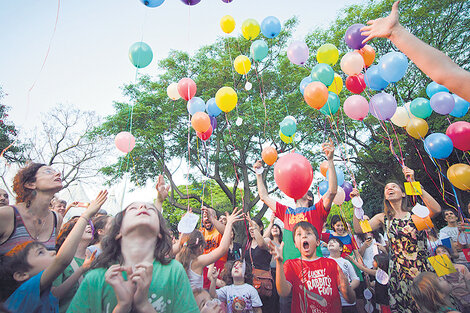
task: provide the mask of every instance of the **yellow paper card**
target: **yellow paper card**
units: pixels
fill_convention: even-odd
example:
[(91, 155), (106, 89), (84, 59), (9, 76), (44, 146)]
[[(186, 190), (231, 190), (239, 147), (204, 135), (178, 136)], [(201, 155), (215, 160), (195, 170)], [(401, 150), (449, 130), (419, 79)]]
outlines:
[(363, 233), (372, 232), (372, 229), (370, 225), (369, 220), (360, 220), (359, 222)]
[(436, 272), (436, 273), (439, 277), (456, 272), (456, 269), (447, 255), (435, 255), (437, 256), (432, 256), (428, 258), (429, 262)]
[(405, 182), (404, 185), (405, 189), (405, 193), (408, 195), (422, 195), (422, 190), (419, 182), (417, 181), (413, 182)]

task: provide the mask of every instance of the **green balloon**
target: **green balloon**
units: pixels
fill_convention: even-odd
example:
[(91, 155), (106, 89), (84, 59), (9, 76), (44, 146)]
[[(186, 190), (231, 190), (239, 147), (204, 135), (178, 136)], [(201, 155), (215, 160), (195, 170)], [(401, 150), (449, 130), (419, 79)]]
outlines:
[(260, 61), (264, 59), (268, 54), (268, 46), (264, 40), (260, 39), (255, 41), (251, 44), (250, 51), (250, 56), (256, 61)]
[(419, 118), (425, 119), (431, 115), (433, 111), (430, 105), (430, 101), (427, 99), (420, 97), (413, 100), (410, 105), (410, 110), (413, 115)]
[(326, 85), (327, 87), (331, 85), (333, 83), (334, 77), (334, 71), (330, 65), (321, 63), (322, 64), (319, 64), (315, 65), (311, 72), (311, 75), (312, 81), (319, 81)]
[(328, 115), (332, 115), (336, 113), (339, 109), (340, 105), (340, 100), (337, 94), (333, 92), (329, 91), (328, 99), (324, 106), (320, 108), (320, 112), (328, 116)]
[(143, 68), (149, 65), (151, 62), (153, 58), (153, 54), (152, 50), (149, 45), (143, 42), (135, 42), (129, 49), (129, 58), (132, 64), (137, 68)]

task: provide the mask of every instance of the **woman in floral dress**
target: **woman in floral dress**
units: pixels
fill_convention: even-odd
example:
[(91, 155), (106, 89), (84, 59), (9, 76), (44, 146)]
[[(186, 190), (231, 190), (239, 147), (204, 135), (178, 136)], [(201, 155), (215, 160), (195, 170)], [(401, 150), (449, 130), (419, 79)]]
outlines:
[[(384, 212), (376, 215), (369, 221), (372, 230), (376, 230), (384, 226), (389, 242), (388, 244), (390, 260), (389, 273), (390, 278), (389, 283), (389, 287), (390, 305), (392, 312), (407, 313), (415, 313), (419, 312), (414, 302), (411, 297), (409, 290), (414, 278), (421, 272), (432, 271), (432, 268), (428, 262), (428, 253), (426, 247), (426, 235), (424, 231), (418, 231), (412, 219), (411, 208), (409, 208), (406, 195), (403, 189), (403, 185), (396, 182), (391, 182), (386, 184), (384, 191)], [(441, 209), (440, 205), (422, 188), (422, 198), (424, 203), (429, 209), (432, 216), (440, 213)], [(414, 181), (414, 171), (406, 167), (403, 167), (403, 172), (407, 181)], [(353, 218), (355, 233), (362, 233), (359, 221), (355, 215)], [(351, 194), (351, 197), (359, 195), (358, 191), (354, 190)]]

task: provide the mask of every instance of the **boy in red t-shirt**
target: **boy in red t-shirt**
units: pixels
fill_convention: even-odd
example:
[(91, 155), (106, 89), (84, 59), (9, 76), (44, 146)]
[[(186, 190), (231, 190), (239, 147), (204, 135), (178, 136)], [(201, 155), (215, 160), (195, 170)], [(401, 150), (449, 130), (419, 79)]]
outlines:
[(314, 226), (307, 222), (303, 221), (296, 224), (293, 229), (293, 233), (295, 246), (299, 249), (301, 254), (300, 258), (288, 260), (283, 264), (282, 252), (283, 242), (279, 248), (270, 243), (270, 249), (276, 261), (276, 284), (277, 290), (280, 296), (288, 296), (292, 290), (292, 303), (291, 312), (327, 313), (334, 312), (341, 312), (341, 301), (339, 295), (339, 291), (348, 303), (355, 303), (355, 294), (343, 272), (334, 260), (316, 256), (316, 250), (319, 240), (318, 233)]

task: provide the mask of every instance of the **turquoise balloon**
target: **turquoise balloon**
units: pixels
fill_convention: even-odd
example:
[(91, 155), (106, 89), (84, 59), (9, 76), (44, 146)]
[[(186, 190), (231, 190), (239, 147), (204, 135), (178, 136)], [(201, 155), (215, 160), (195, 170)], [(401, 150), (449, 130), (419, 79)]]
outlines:
[(328, 99), (326, 103), (320, 110), (320, 112), (326, 115), (332, 115), (336, 113), (339, 109), (340, 105), (340, 100), (337, 94), (333, 92), (330, 91), (328, 97)]
[(144, 68), (150, 64), (153, 58), (153, 54), (152, 50), (149, 45), (143, 42), (135, 42), (129, 49), (129, 58), (132, 64), (137, 68)]
[(449, 92), (449, 91), (445, 86), (437, 84), (437, 83), (433, 81), (426, 87), (426, 93), (430, 99), (434, 94), (435, 94), (439, 92)]
[(268, 46), (264, 40), (260, 39), (255, 41), (251, 44), (250, 50), (250, 54), (252, 58), (256, 61), (260, 61), (264, 59), (268, 54)]
[(282, 133), (283, 134), (288, 137), (290, 137), (294, 135), (296, 131), (296, 124), (293, 120), (289, 118), (285, 118), (280, 124), (280, 129)]
[(334, 79), (334, 71), (331, 67), (330, 65), (321, 63), (322, 64), (319, 64), (315, 65), (311, 72), (311, 75), (312, 81), (319, 81), (326, 85), (326, 86), (330, 86), (332, 83)]
[(430, 105), (430, 101), (427, 99), (420, 97), (413, 100), (410, 105), (410, 110), (413, 115), (419, 118), (425, 119), (431, 115), (433, 111)]
[(454, 94), (452, 94), (453, 97), (455, 101), (455, 105), (454, 108), (450, 114), (449, 112), (449, 115), (460, 118), (466, 115), (469, 109), (470, 103), (462, 98)]

